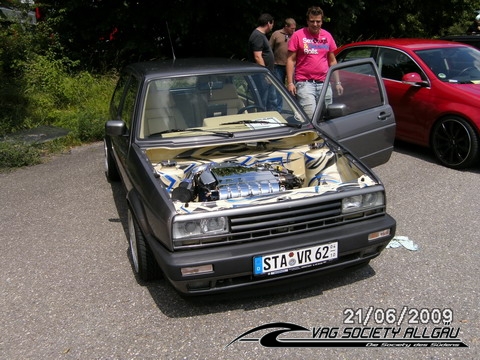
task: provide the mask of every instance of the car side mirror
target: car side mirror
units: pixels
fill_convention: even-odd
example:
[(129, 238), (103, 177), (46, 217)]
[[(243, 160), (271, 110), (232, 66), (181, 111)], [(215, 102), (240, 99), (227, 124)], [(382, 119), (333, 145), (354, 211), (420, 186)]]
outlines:
[(331, 104), (327, 105), (325, 112), (325, 118), (326, 120), (340, 117), (347, 115), (347, 108), (346, 104), (340, 103), (334, 103), (336, 104)]
[(106, 135), (111, 136), (121, 136), (125, 134), (126, 134), (126, 125), (124, 121), (118, 120), (108, 120), (105, 125), (105, 129)]
[(423, 80), (422, 79), (419, 73), (412, 72), (404, 75), (403, 74), (402, 81), (404, 83), (410, 85), (419, 87), (423, 86), (427, 86), (427, 82)]

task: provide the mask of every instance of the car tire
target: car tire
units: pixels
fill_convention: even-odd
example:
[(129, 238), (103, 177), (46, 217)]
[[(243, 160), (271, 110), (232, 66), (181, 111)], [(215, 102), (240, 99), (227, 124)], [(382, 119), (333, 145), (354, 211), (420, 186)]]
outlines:
[(135, 218), (130, 209), (128, 211), (128, 224), (129, 242), (130, 248), (129, 248), (135, 273), (137, 274), (139, 279), (146, 282), (161, 278), (161, 271), (145, 238), (136, 219)]
[(432, 133), (432, 140), (431, 145), (436, 158), (444, 166), (455, 169), (462, 169), (470, 166), (478, 159), (479, 153), (479, 141), (478, 136), (472, 126), (465, 120), (459, 117), (451, 116), (440, 120), (434, 125)]
[(115, 182), (120, 180), (120, 176), (115, 161), (111, 152), (110, 146), (108, 144), (106, 139), (104, 139), (105, 167), (105, 174), (107, 178), (107, 180), (111, 182)]

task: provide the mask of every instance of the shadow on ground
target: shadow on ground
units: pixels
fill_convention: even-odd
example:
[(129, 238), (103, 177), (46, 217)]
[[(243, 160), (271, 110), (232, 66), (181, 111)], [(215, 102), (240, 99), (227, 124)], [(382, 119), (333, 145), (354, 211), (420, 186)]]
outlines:
[[(436, 160), (432, 151), (428, 148), (398, 140), (396, 140), (394, 146), (394, 151), (399, 153), (419, 159), (429, 163), (436, 164), (443, 166)], [(462, 171), (476, 173), (480, 173), (480, 159), (478, 159), (476, 163), (471, 167), (466, 169), (454, 170), (455, 171)]]

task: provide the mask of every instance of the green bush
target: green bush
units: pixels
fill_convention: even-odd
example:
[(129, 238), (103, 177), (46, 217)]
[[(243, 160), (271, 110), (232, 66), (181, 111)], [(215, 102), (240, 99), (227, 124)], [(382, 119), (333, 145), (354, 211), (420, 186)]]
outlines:
[(37, 164), (41, 162), (42, 151), (38, 148), (33, 145), (25, 143), (17, 142), (4, 141), (0, 143), (0, 170)]
[[(80, 140), (97, 140), (102, 138), (103, 134), (98, 131), (98, 122), (104, 122), (108, 116), (108, 105), (115, 81), (115, 77), (110, 75), (96, 76), (84, 71), (74, 72), (75, 64), (66, 59), (53, 59), (47, 56), (35, 56), (35, 60), (25, 63), (24, 68), (25, 93), (28, 100), (28, 126), (41, 125), (52, 125), (61, 127), (71, 130), (78, 135)], [(88, 129), (90, 124), (93, 129)]]
[[(55, 126), (69, 130), (70, 134), (65, 145), (102, 140), (104, 133), (104, 124), (108, 117), (108, 107), (110, 99), (116, 80), (115, 75), (93, 75), (85, 71), (74, 72), (75, 65), (67, 59), (55, 59), (50, 56), (35, 55), (29, 60), (22, 61), (17, 67), (22, 75), (14, 82), (4, 83), (0, 90), (0, 136), (4, 136), (16, 131), (30, 129), (45, 125)], [(1, 164), (11, 164), (8, 166), (22, 166), (31, 163), (36, 163), (38, 152), (30, 146), (26, 146), (23, 152), (20, 143), (15, 145), (2, 145)]]
[[(0, 133), (1, 137), (17, 131), (30, 129), (45, 125), (61, 127), (70, 131), (65, 146), (87, 142), (102, 140), (104, 133), (104, 124), (108, 117), (108, 107), (110, 99), (116, 80), (116, 76), (111, 74), (103, 75), (93, 75), (85, 71), (75, 71), (76, 64), (65, 58), (58, 59), (51, 54), (46, 55), (30, 54), (28, 57), (17, 61), (15, 65), (15, 78), (0, 75)], [(0, 166), (10, 165), (15, 167), (37, 162), (37, 155), (41, 153), (29, 145), (17, 143), (7, 145), (3, 144)], [(26, 147), (22, 152), (21, 147)]]
[(97, 113), (89, 110), (85, 110), (80, 113), (77, 120), (77, 128), (75, 134), (78, 139), (83, 142), (89, 142), (98, 140), (102, 139), (104, 135), (105, 123), (106, 118), (99, 118)]

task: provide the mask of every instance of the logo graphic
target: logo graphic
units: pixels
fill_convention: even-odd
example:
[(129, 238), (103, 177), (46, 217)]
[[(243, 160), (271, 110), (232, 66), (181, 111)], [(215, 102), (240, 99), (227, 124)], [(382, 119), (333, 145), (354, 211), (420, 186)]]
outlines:
[[(401, 348), (410, 347), (414, 348), (429, 347), (436, 347), (463, 348), (468, 346), (457, 337), (460, 329), (448, 326), (424, 328), (410, 326), (406, 327), (384, 327), (380, 326), (370, 327), (315, 327), (311, 329), (291, 323), (279, 322), (259, 326), (245, 332), (230, 342), (226, 348), (236, 342), (256, 342), (265, 347), (276, 348), (308, 348), (343, 347), (378, 347)], [(247, 337), (252, 334), (261, 331), (265, 334), (258, 337)]]

